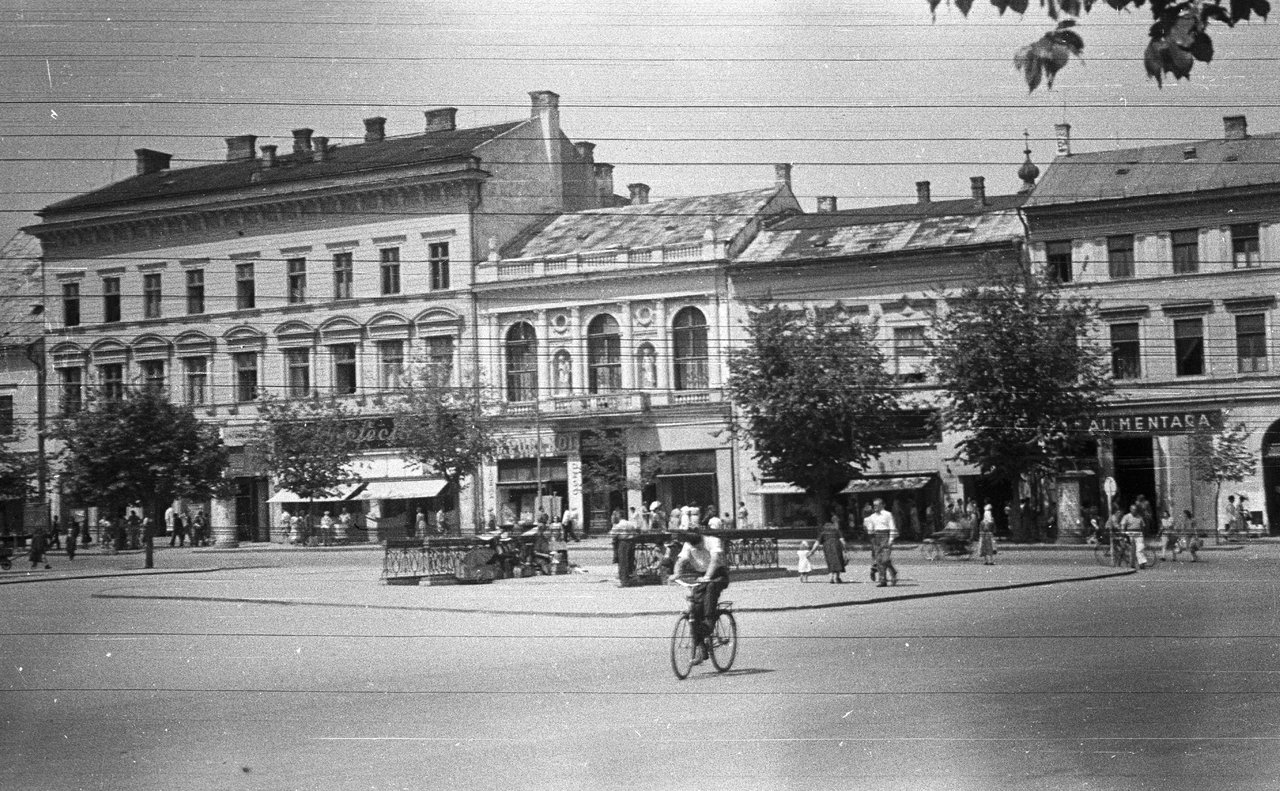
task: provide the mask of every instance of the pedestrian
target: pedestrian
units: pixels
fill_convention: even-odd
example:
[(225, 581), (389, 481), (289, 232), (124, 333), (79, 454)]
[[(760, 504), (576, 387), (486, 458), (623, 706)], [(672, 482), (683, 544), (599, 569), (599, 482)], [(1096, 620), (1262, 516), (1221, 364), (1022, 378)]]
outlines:
[(707, 527), (709, 531), (719, 531), (723, 529), (723, 520), (717, 515), (715, 511), (710, 511), (711, 515), (710, 519), (708, 520)]
[(321, 540), (322, 545), (327, 546), (332, 545), (334, 528), (334, 521), (329, 510), (325, 510), (320, 522)]
[(748, 509), (744, 501), (740, 501), (736, 517), (736, 525), (738, 529), (747, 529), (749, 513)]
[(1176, 561), (1177, 550), (1177, 537), (1174, 527), (1174, 520), (1168, 509), (1164, 508), (1161, 513), (1160, 530), (1157, 540), (1161, 559), (1165, 559), (1171, 554)]
[(171, 504), (165, 511), (163, 516), (166, 532), (170, 535), (169, 547), (175, 546), (180, 529), (180, 522), (177, 510)]
[[(1197, 560), (1198, 552), (1202, 546), (1202, 541), (1196, 529), (1193, 515), (1191, 509), (1184, 509), (1175, 530), (1177, 534), (1185, 543), (1186, 550), (1191, 554), (1192, 562)], [(1175, 549), (1175, 559), (1178, 550)]]
[(627, 519), (622, 519), (619, 511), (615, 511), (614, 524), (610, 531), (610, 535), (613, 541), (615, 558), (618, 568), (619, 585), (624, 587), (632, 584), (634, 571), (635, 540), (638, 534), (638, 529), (634, 523)]
[(581, 541), (577, 534), (578, 518), (577, 510), (572, 506), (564, 510), (561, 519), (561, 523), (564, 542), (572, 541), (576, 543)]
[(668, 519), (668, 532), (675, 534), (680, 531), (683, 523), (683, 508), (673, 506)]
[(811, 557), (818, 545), (816, 541), (812, 545), (807, 541), (801, 541), (800, 547), (797, 551), (797, 569), (801, 583), (808, 583), (809, 574), (813, 571)]
[(62, 527), (60, 521), (60, 515), (54, 515), (50, 531), (49, 532), (50, 539), (47, 549), (61, 549), (61, 539)]
[(346, 544), (350, 541), (352, 524), (352, 516), (350, 511), (343, 511), (339, 516), (335, 526), (334, 542), (340, 544)]
[(286, 509), (282, 508), (278, 524), (282, 542), (290, 542), (293, 515)]
[(983, 560), (984, 565), (994, 565), (994, 558), (996, 554), (995, 541), (995, 532), (996, 526), (991, 504), (987, 504), (984, 508), (983, 515), (979, 528), (979, 553)]
[(302, 520), (296, 513), (290, 516), (287, 535), (289, 542), (296, 545), (302, 543), (303, 537)]
[(68, 528), (68, 533), (66, 545), (66, 552), (69, 560), (73, 561), (76, 553), (80, 527), (79, 523), (75, 517), (72, 517)]
[(1144, 523), (1141, 513), (1141, 505), (1136, 499), (1130, 507), (1129, 513), (1124, 516), (1120, 523), (1120, 530), (1128, 536), (1132, 542), (1131, 546), (1130, 561), (1131, 565), (1135, 570), (1146, 567), (1146, 561), (1142, 554), (1144, 549)]
[(833, 515), (818, 536), (815, 546), (821, 546), (829, 578), (829, 584), (843, 584), (841, 576), (846, 570), (844, 555), (845, 549), (837, 518)]
[(132, 550), (140, 549), (141, 521), (136, 511), (130, 511), (127, 519), (128, 533), (128, 548)]
[(494, 509), (490, 508), (487, 513), (485, 521), (485, 527), (487, 532), (491, 532), (497, 530), (498, 525), (496, 513)]
[(192, 541), (194, 546), (208, 546), (210, 542), (209, 530), (207, 521), (202, 510), (197, 510), (192, 522)]
[(892, 545), (898, 534), (893, 514), (886, 510), (884, 500), (877, 497), (873, 502), (872, 514), (868, 517), (865, 523), (872, 541), (872, 547), (878, 578), (877, 587), (883, 587), (890, 584), (896, 586), (898, 574), (892, 559)]
[(29, 558), (31, 565), (33, 570), (42, 564), (45, 570), (51, 568), (45, 555), (46, 542), (45, 527), (38, 524), (33, 530), (29, 550)]

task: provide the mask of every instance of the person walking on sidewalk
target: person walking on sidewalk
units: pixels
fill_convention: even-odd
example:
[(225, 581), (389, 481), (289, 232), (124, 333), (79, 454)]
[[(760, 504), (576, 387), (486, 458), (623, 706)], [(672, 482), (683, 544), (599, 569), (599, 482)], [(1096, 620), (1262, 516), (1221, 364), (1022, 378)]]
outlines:
[(1145, 547), (1144, 540), (1144, 530), (1145, 522), (1142, 516), (1140, 503), (1136, 501), (1130, 507), (1129, 513), (1124, 516), (1120, 524), (1120, 530), (1128, 536), (1131, 542), (1130, 559), (1131, 567), (1135, 570), (1146, 567), (1146, 560), (1143, 553)]
[(815, 546), (821, 546), (829, 577), (829, 584), (839, 584), (844, 583), (840, 576), (845, 572), (844, 547), (843, 537), (840, 532), (837, 518), (833, 515), (821, 532)]
[(892, 545), (897, 536), (898, 532), (893, 515), (886, 509), (883, 499), (877, 497), (873, 502), (873, 512), (864, 523), (871, 538), (873, 554), (875, 561), (875, 570), (878, 576), (877, 587), (884, 587), (889, 584), (896, 585), (898, 574), (892, 559)]
[(996, 553), (994, 534), (996, 527), (991, 505), (987, 504), (984, 508), (983, 515), (979, 529), (979, 553), (983, 560), (984, 565), (994, 565), (994, 557)]
[(46, 569), (52, 568), (47, 561), (45, 554), (46, 548), (46, 541), (45, 528), (42, 526), (36, 526), (33, 530), (29, 551), (29, 559), (31, 564), (31, 568), (34, 569), (41, 565)]
[(615, 523), (610, 531), (614, 546), (614, 552), (618, 569), (619, 582), (621, 586), (627, 586), (631, 584), (635, 569), (635, 541), (638, 535), (638, 527), (628, 519), (622, 519), (620, 513), (615, 512), (613, 518)]
[(571, 541), (575, 542), (580, 542), (577, 532), (578, 522), (578, 513), (576, 509), (571, 506), (563, 512), (561, 520), (563, 540), (567, 542)]

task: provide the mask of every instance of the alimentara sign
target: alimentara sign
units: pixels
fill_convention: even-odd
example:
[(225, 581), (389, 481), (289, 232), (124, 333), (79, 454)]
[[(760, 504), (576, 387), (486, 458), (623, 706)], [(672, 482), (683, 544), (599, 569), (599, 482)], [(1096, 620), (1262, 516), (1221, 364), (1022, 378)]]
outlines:
[(1217, 431), (1223, 427), (1223, 416), (1221, 410), (1190, 410), (1171, 412), (1156, 411), (1129, 415), (1114, 415), (1100, 416), (1089, 423), (1088, 430), (1093, 433), (1158, 435), (1185, 434), (1201, 431)]

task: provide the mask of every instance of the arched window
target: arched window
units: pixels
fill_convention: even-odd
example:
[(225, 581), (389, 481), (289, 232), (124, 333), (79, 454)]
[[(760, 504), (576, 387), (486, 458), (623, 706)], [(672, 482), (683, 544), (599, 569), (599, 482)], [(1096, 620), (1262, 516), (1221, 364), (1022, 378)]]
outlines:
[(528, 322), (521, 322), (513, 325), (506, 334), (506, 366), (507, 400), (513, 402), (535, 400), (537, 391), (537, 342), (535, 330)]
[(592, 320), (588, 326), (588, 347), (589, 389), (590, 393), (606, 393), (621, 389), (621, 336), (618, 323), (613, 317), (607, 314), (601, 314)]
[(677, 313), (673, 322), (674, 387), (678, 390), (703, 389), (709, 387), (708, 364), (708, 329), (705, 316), (698, 308), (686, 307)]
[(571, 394), (573, 386), (572, 363), (570, 354), (562, 349), (553, 356), (553, 365), (554, 393), (558, 396), (566, 396)]

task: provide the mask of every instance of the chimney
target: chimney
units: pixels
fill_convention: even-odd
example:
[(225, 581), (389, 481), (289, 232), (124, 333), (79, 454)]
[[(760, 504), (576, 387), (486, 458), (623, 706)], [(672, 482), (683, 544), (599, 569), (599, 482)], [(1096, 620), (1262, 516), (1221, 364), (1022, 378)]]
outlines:
[(580, 157), (588, 164), (594, 164), (594, 151), (596, 144), (586, 141), (575, 142), (575, 147)]
[(365, 133), (364, 138), (365, 142), (378, 142), (385, 139), (385, 129), (386, 117), (372, 117), (364, 119)]
[(314, 137), (314, 149), (316, 161), (322, 162), (328, 159), (329, 148), (328, 144), (329, 138), (321, 136)]
[(312, 147), (311, 138), (313, 130), (309, 128), (292, 129), (293, 141), (293, 152), (296, 154), (307, 154), (311, 152)]
[(775, 165), (775, 184), (780, 187), (784, 186), (790, 189), (791, 183), (791, 176), (792, 164), (779, 163)]
[(276, 166), (277, 149), (277, 145), (264, 145), (260, 147), (262, 154), (262, 166), (265, 168), (271, 168)]
[(1224, 140), (1242, 140), (1247, 139), (1247, 118), (1243, 115), (1237, 115), (1233, 116), (1224, 116)]
[(1055, 124), (1056, 146), (1056, 154), (1059, 156), (1071, 156), (1070, 136), (1071, 125), (1067, 123)]
[(136, 160), (136, 175), (144, 175), (169, 169), (171, 158), (170, 154), (149, 149), (141, 148), (135, 150)]
[(970, 178), (972, 197), (976, 205), (980, 207), (986, 205), (985, 182), (984, 177), (980, 176), (974, 176)]
[(560, 128), (559, 109), (559, 95), (551, 91), (543, 90), (528, 93), (531, 99), (531, 120), (541, 120), (544, 126), (543, 132), (546, 139), (553, 139), (558, 133)]
[(634, 183), (627, 185), (630, 192), (630, 205), (644, 205), (648, 203), (650, 187), (646, 184), (640, 183)]
[(837, 196), (819, 196), (817, 199), (817, 213), (832, 213), (837, 211)]
[(457, 108), (450, 107), (428, 110), (424, 112), (426, 132), (441, 132), (452, 131), (457, 128), (455, 121)]
[(225, 138), (227, 149), (226, 161), (239, 161), (255, 159), (256, 149), (255, 151), (256, 135), (244, 135)]
[(916, 181), (917, 203), (922, 204), (927, 204), (931, 202), (930, 181)]
[(613, 196), (614, 190), (613, 175), (614, 165), (606, 163), (594, 163), (594, 176), (598, 194), (604, 200), (608, 200)]

